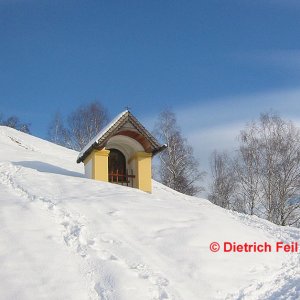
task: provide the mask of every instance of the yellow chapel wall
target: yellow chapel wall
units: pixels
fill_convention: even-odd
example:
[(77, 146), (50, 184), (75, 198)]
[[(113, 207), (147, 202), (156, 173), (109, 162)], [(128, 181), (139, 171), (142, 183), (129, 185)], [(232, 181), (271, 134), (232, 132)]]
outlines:
[(135, 156), (136, 166), (135, 170), (136, 172), (136, 187), (141, 190), (151, 193), (152, 191), (152, 155), (151, 153), (141, 152), (136, 152)]
[[(108, 182), (108, 162), (109, 150), (103, 149), (101, 150), (93, 150), (91, 154), (84, 160), (84, 162), (86, 173), (88, 177), (89, 178), (101, 181)], [(91, 171), (90, 170), (90, 164), (92, 164)]]

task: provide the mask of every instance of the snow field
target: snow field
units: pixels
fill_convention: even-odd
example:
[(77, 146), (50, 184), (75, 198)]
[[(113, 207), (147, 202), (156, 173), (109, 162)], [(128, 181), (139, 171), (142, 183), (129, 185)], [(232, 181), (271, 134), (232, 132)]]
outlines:
[(1, 227), (0, 242), (0, 299), (99, 299), (150, 300), (249, 299), (300, 299), (300, 262), (299, 253), (211, 253), (208, 246), (212, 241), (265, 242), (274, 243), (279, 240), (287, 242), (300, 241), (300, 233), (298, 229), (279, 227), (261, 219), (227, 211), (213, 205), (209, 201), (183, 195), (153, 181), (155, 191), (150, 195), (135, 189), (84, 179), (83, 166), (75, 163), (78, 153), (5, 127), (0, 127), (0, 223)]

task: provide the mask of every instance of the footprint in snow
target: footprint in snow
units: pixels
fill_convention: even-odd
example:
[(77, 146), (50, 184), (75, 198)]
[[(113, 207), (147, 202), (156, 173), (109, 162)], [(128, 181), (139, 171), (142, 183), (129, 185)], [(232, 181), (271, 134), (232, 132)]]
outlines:
[(113, 211), (109, 211), (107, 214), (111, 216), (119, 216), (120, 215), (120, 211), (116, 210), (111, 210)]

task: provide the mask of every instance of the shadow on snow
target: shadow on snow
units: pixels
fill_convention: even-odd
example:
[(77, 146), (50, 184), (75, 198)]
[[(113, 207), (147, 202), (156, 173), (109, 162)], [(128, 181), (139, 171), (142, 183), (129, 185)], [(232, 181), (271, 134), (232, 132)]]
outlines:
[(85, 177), (84, 174), (78, 172), (70, 171), (66, 169), (59, 167), (46, 163), (39, 161), (18, 161), (20, 162), (16, 162), (13, 164), (20, 166), (37, 170), (37, 171), (42, 172), (58, 174), (63, 175), (77, 177)]

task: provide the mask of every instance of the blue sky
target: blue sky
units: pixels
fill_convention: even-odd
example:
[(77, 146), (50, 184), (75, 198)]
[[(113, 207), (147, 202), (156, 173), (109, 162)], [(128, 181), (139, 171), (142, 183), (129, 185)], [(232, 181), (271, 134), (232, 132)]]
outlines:
[(40, 0), (0, 0), (0, 111), (6, 115), (17, 114), (23, 121), (30, 122), (33, 134), (45, 138), (49, 121), (57, 110), (66, 115), (79, 105), (95, 100), (101, 101), (108, 109), (112, 118), (128, 105), (134, 114), (151, 127), (154, 119), (163, 108), (171, 106), (177, 114), (181, 127), (195, 149), (195, 154), (205, 160), (212, 148), (227, 148), (242, 125), (258, 116), (260, 112), (272, 109), (285, 117), (297, 120), (300, 109), (300, 2), (295, 0), (254, 0), (160, 1)]

